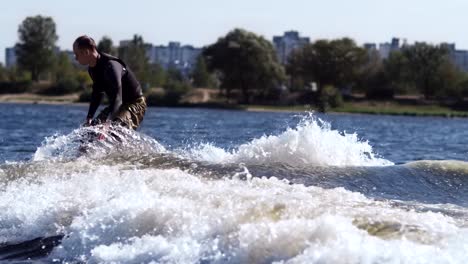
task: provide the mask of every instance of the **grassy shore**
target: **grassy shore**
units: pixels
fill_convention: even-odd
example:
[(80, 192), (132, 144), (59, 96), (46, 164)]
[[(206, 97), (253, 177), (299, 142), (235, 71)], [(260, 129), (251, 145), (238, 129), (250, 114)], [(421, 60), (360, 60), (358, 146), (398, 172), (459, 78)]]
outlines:
[[(436, 105), (403, 105), (393, 102), (381, 102), (365, 101), (360, 103), (352, 102), (346, 102), (340, 107), (328, 109), (328, 112), (333, 113), (347, 113), (364, 114), (387, 115), (423, 116), (455, 117), (468, 117), (468, 111), (459, 111), (453, 110), (447, 107)], [(245, 106), (244, 104), (244, 108), (249, 111), (272, 111), (293, 112), (316, 111), (319, 109), (308, 105), (302, 106), (273, 106), (253, 105)]]
[[(401, 104), (391, 101), (384, 102), (378, 101), (364, 101), (360, 102), (346, 102), (340, 107), (328, 109), (328, 112), (335, 113), (353, 113), (366, 114), (389, 115), (424, 116), (457, 117), (468, 117), (468, 111), (459, 111), (453, 110), (448, 107), (437, 105), (421, 105)], [(61, 96), (48, 96), (29, 93), (21, 94), (8, 94), (0, 95), (0, 103), (20, 103), (43, 104), (77, 104), (79, 96), (78, 94), (73, 94)], [(181, 107), (193, 107), (216, 108), (231, 109), (251, 111), (286, 112), (294, 112), (317, 111), (318, 109), (310, 105), (282, 106), (260, 105), (222, 105), (213, 103), (191, 104), (185, 103)], [(86, 104), (88, 103), (78, 103), (80, 104)]]
[(340, 107), (329, 110), (333, 112), (348, 113), (375, 114), (384, 115), (396, 115), (419, 116), (429, 116), (452, 117), (468, 117), (468, 111), (459, 111), (450, 109), (449, 107), (437, 105), (402, 105), (395, 102), (366, 102), (354, 103), (346, 102)]
[(59, 96), (49, 96), (41, 95), (33, 93), (21, 93), (17, 94), (0, 94), (0, 103), (9, 103), (42, 104), (68, 104), (77, 103), (79, 98), (79, 94), (71, 94)]

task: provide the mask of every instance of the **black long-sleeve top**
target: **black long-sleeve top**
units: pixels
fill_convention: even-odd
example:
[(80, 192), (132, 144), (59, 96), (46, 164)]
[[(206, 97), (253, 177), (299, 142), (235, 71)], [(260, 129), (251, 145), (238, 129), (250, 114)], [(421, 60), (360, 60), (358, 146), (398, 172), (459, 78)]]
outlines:
[(133, 74), (123, 61), (117, 58), (104, 53), (100, 53), (96, 65), (87, 69), (93, 81), (93, 89), (87, 118), (93, 118), (95, 113), (101, 102), (104, 94), (106, 94), (109, 100), (109, 105), (110, 113), (107, 119), (109, 120), (113, 120), (123, 102), (124, 103), (131, 102), (142, 96), (142, 92), (141, 87)]

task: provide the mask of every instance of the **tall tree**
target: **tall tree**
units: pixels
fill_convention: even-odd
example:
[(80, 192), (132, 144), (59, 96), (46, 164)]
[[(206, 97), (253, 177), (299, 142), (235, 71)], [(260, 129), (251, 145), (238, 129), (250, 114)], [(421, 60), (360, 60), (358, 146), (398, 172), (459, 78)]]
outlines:
[(76, 71), (77, 71), (72, 64), (68, 56), (65, 52), (60, 52), (57, 57), (55, 65), (55, 80), (58, 82), (75, 78)]
[(210, 87), (213, 83), (212, 77), (208, 70), (205, 60), (204, 56), (199, 56), (197, 59), (195, 67), (192, 73), (193, 83), (194, 87)]
[(143, 38), (138, 35), (134, 35), (133, 39), (126, 45), (120, 46), (118, 51), (120, 59), (124, 60), (135, 74), (140, 82), (144, 88), (149, 86), (149, 62), (147, 52), (148, 45), (144, 43)]
[(297, 50), (290, 56), (287, 67), (288, 73), (294, 76), (301, 76), (305, 82), (317, 82), (320, 89), (326, 85), (332, 85), (337, 87), (350, 85), (355, 82), (360, 69), (365, 65), (367, 56), (365, 50), (357, 46), (353, 40), (348, 38), (344, 38), (330, 41), (326, 40), (319, 40), (312, 44), (308, 44)]
[(354, 91), (365, 92), (367, 97), (371, 99), (392, 99), (394, 95), (394, 90), (392, 86), (388, 84), (388, 80), (384, 69), (384, 62), (380, 56), (379, 52), (375, 49), (367, 51), (367, 56), (366, 61), (360, 69), (357, 83), (356, 88)]
[(463, 72), (458, 68), (449, 60), (444, 60), (440, 66), (437, 73), (437, 77), (436, 81), (438, 89), (436, 90), (434, 95), (438, 97), (449, 97), (458, 99), (463, 101), (463, 83), (466, 77), (465, 78), (466, 73)]
[(153, 87), (162, 87), (164, 86), (166, 82), (167, 76), (166, 72), (162, 66), (158, 64), (151, 64), (149, 67), (149, 82), (152, 88)]
[(97, 46), (98, 51), (113, 55), (117, 55), (117, 53), (115, 49), (115, 47), (113, 47), (113, 43), (112, 39), (106, 36), (104, 36), (99, 42)]
[(400, 51), (395, 51), (390, 53), (387, 59), (385, 59), (383, 63), (384, 69), (385, 78), (388, 85), (395, 93), (399, 93), (404, 94), (409, 92), (414, 91), (414, 85), (409, 80), (411, 74), (409, 71), (409, 62), (406, 56)]
[(409, 81), (412, 81), (415, 85), (425, 96), (427, 98), (435, 95), (438, 87), (440, 84), (440, 80), (438, 80), (438, 74), (441, 72), (440, 67), (449, 63), (449, 52), (445, 47), (432, 45), (425, 43), (417, 43), (404, 49), (403, 50), (403, 54), (408, 61), (408, 69), (409, 73), (408, 75)]
[(30, 71), (32, 80), (37, 82), (39, 79), (39, 75), (52, 67), (53, 63), (55, 44), (58, 39), (56, 32), (56, 27), (55, 23), (51, 17), (43, 17), (39, 15), (32, 17), (27, 17), (19, 27), (18, 31), (19, 37), (19, 41), (16, 45), (16, 50), (19, 67), (26, 70)]
[(242, 101), (249, 104), (251, 92), (256, 92), (260, 94), (264, 94), (270, 90), (279, 86), (285, 79), (284, 69), (278, 61), (273, 45), (268, 41), (262, 37), (241, 29), (235, 29), (204, 50), (203, 55), (207, 59), (208, 68), (212, 71), (220, 72), (221, 88), (226, 89), (228, 96), (231, 89), (240, 89), (242, 93)]
[(9, 78), (8, 77), (7, 69), (3, 66), (4, 65), (0, 63), (0, 82), (4, 82), (8, 81)]

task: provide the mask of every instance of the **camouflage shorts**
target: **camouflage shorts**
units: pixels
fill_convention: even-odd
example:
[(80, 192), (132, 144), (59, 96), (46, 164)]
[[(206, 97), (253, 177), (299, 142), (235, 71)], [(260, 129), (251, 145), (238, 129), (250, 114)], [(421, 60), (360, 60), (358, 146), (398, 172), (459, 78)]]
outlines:
[[(145, 98), (143, 96), (130, 103), (125, 103), (121, 105), (116, 115), (112, 121), (117, 123), (120, 125), (136, 130), (139, 126), (143, 119), (147, 107)], [(110, 107), (105, 107), (96, 118), (99, 122), (104, 122), (108, 117), (111, 111)]]

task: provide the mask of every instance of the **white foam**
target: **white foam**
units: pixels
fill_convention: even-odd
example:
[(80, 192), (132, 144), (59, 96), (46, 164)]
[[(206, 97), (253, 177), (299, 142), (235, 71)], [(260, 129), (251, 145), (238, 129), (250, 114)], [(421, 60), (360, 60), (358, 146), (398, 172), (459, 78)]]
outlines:
[[(245, 180), (233, 179), (210, 180), (176, 169), (142, 169), (129, 165), (99, 165), (80, 160), (71, 162), (51, 164), (40, 169), (40, 175), (32, 173), (12, 182), (0, 192), (0, 242), (19, 241), (62, 233), (66, 234), (61, 246), (53, 251), (48, 260), (72, 261), (77, 260), (93, 263), (189, 263), (200, 262), (229, 263), (270, 263), (276, 261), (295, 263), (464, 263), (468, 257), (468, 230), (457, 220), (439, 213), (407, 211), (382, 201), (371, 200), (358, 193), (353, 193), (340, 188), (330, 190), (291, 184), (284, 180), (249, 177)], [(372, 226), (383, 223), (383, 231), (372, 231)]]
[[(210, 144), (201, 144), (187, 150), (178, 151), (183, 157), (195, 160), (220, 164), (231, 163), (260, 164), (272, 164), (279, 163), (294, 166), (308, 166), (312, 165), (325, 166), (381, 166), (392, 165), (393, 163), (377, 156), (368, 142), (360, 140), (356, 134), (349, 134), (331, 129), (329, 124), (309, 114), (294, 128), (290, 128), (278, 135), (266, 135), (239, 146), (234, 150), (228, 151)], [(112, 141), (112, 137), (107, 136), (105, 141), (97, 141), (86, 145), (91, 151), (85, 155), (94, 158), (107, 156), (111, 153), (139, 154), (143, 153), (150, 154), (167, 152), (165, 148), (154, 139), (130, 130), (114, 127), (113, 131), (122, 138), (123, 142)], [(33, 161), (50, 160), (70, 160), (82, 155), (79, 150), (82, 144), (80, 141), (90, 132), (99, 133), (101, 128), (97, 127), (78, 128), (67, 135), (55, 135), (45, 139), (42, 146), (38, 148), (33, 157)]]
[(187, 156), (193, 159), (217, 163), (228, 163), (267, 164), (280, 163), (295, 166), (321, 165), (344, 166), (380, 166), (391, 165), (394, 163), (378, 157), (374, 154), (371, 146), (368, 142), (359, 140), (357, 134), (349, 134), (331, 129), (329, 124), (318, 119), (310, 115), (294, 128), (290, 128), (279, 135), (275, 135), (263, 136), (248, 143), (239, 146), (236, 150), (230, 151), (226, 151), (211, 144), (203, 144), (186, 152)]
[[(107, 156), (113, 153), (123, 152), (128, 155), (140, 155), (146, 153), (154, 154), (166, 152), (166, 149), (154, 139), (145, 135), (132, 130), (126, 129), (120, 126), (110, 126), (110, 128), (105, 128), (101, 126), (95, 126), (91, 127), (82, 127), (74, 130), (66, 135), (62, 135), (56, 134), (50, 137), (46, 137), (41, 146), (35, 152), (32, 159), (33, 161), (56, 160), (67, 160), (74, 159), (80, 156), (85, 156), (95, 158)], [(104, 135), (104, 139), (91, 142), (87, 142), (89, 133), (100, 134)], [(109, 134), (109, 130), (120, 139), (117, 140)], [(80, 148), (86, 147), (86, 153)]]

